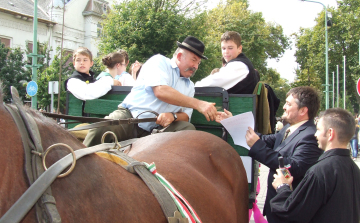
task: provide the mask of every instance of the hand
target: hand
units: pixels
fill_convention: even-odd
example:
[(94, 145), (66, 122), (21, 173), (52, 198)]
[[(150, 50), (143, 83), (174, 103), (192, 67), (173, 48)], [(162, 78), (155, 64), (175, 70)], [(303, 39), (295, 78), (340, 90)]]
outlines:
[(224, 108), (224, 112), (217, 112), (216, 118), (215, 121), (219, 123), (223, 120), (233, 116), (231, 112), (225, 109)]
[(114, 81), (113, 84), (115, 86), (122, 86), (121, 82), (115, 79), (112, 81)]
[(248, 127), (248, 129), (245, 136), (246, 140), (247, 143), (249, 147), (252, 147), (255, 143), (257, 141), (260, 139), (259, 137), (251, 127)]
[(200, 104), (199, 102), (197, 110), (204, 115), (208, 122), (209, 120), (214, 121), (216, 119), (217, 111), (215, 107), (215, 104), (217, 103), (211, 103), (204, 101), (200, 101)]
[(272, 183), (272, 185), (274, 188), (276, 190), (278, 186), (284, 183), (288, 184), (289, 186), (291, 185), (293, 181), (293, 177), (291, 175), (291, 177), (286, 179), (283, 174), (281, 170), (279, 169), (277, 169), (277, 174), (275, 174), (273, 175), (274, 179)]
[(172, 113), (161, 113), (157, 118), (156, 124), (158, 124), (164, 127), (166, 127), (171, 124), (174, 120), (174, 117)]

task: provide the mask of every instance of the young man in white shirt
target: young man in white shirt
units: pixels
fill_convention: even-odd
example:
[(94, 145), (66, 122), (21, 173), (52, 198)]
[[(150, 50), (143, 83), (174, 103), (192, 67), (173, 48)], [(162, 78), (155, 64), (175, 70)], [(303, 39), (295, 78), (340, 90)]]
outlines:
[(227, 31), (222, 35), (221, 39), (221, 43), (222, 55), (227, 64), (223, 67), (218, 72), (208, 76), (200, 81), (196, 82), (195, 87), (201, 87), (214, 86), (221, 87), (228, 91), (228, 93), (235, 94), (252, 94), (259, 80), (259, 75), (253, 66), (251, 62), (242, 52), (241, 37), (239, 33), (232, 31)]

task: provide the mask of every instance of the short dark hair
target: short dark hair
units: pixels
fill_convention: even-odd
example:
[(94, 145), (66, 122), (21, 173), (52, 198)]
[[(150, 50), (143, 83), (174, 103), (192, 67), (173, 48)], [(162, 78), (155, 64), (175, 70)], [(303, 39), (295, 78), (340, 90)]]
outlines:
[(237, 46), (237, 47), (241, 46), (241, 37), (239, 33), (234, 31), (226, 31), (221, 37), (221, 42), (225, 41), (229, 41), (230, 40), (234, 42)]
[(355, 133), (355, 126), (356, 124), (352, 114), (349, 112), (341, 108), (330, 108), (325, 111), (320, 113), (320, 118), (324, 119), (323, 120), (323, 123), (326, 131), (331, 128), (335, 130), (337, 134), (337, 138), (340, 143), (348, 143)]
[(79, 54), (85, 56), (89, 57), (89, 58), (91, 62), (93, 57), (91, 52), (88, 48), (84, 47), (80, 47), (74, 51), (73, 54), (73, 61), (75, 62), (76, 59)]
[(290, 89), (286, 96), (287, 98), (290, 94), (291, 95), (296, 99), (295, 101), (297, 104), (299, 109), (305, 107), (309, 108), (308, 109), (308, 113), (309, 119), (310, 120), (314, 119), (320, 107), (320, 99), (317, 90), (312, 87), (306, 86), (299, 86), (301, 87), (297, 87)]

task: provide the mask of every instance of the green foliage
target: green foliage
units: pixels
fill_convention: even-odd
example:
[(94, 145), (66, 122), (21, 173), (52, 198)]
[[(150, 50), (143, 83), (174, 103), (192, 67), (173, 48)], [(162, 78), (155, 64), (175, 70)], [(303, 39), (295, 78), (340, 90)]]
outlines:
[[(166, 56), (171, 57), (177, 40), (182, 39), (190, 33), (196, 36), (193, 32), (195, 29), (198, 18), (192, 19), (185, 16), (186, 9), (180, 9), (178, 4), (174, 1), (170, 0), (133, 0), (131, 1), (126, 1), (114, 6), (114, 8), (103, 22), (103, 34), (99, 45), (100, 51), (104, 55), (121, 48), (128, 52), (130, 60), (130, 64), (136, 60), (144, 62), (150, 57), (159, 53)], [(201, 27), (197, 32), (201, 33)]]
[[(51, 96), (48, 92), (48, 81), (59, 81), (60, 67), (60, 49), (58, 48), (53, 60), (50, 66), (43, 70), (43, 72), (39, 73), (38, 80), (38, 87), (39, 85), (38, 94), (38, 103), (41, 108), (45, 108), (51, 104)], [(63, 56), (62, 60), (62, 66), (61, 83), (62, 83), (71, 75), (73, 71), (73, 67), (71, 62), (67, 66), (66, 61), (73, 55), (69, 54), (67, 56)], [(65, 89), (63, 84), (61, 84), (60, 98), (60, 110), (64, 110), (66, 105), (66, 96)], [(54, 108), (57, 107), (57, 95), (55, 95), (54, 100)], [(65, 55), (65, 52), (62, 53)]]
[[(328, 28), (328, 43), (329, 49), (328, 54), (329, 58), (328, 62), (329, 66), (329, 90), (332, 91), (332, 75), (334, 71), (337, 75), (337, 64), (339, 67), (339, 83), (335, 83), (335, 92), (339, 84), (339, 96), (342, 101), (343, 96), (344, 74), (344, 67), (343, 56), (346, 56), (346, 103), (351, 108), (348, 110), (354, 113), (359, 113), (359, 108), (360, 98), (356, 91), (356, 82), (360, 75), (360, 69), (358, 68), (359, 60), (360, 18), (360, 4), (358, 0), (346, 0), (338, 2), (338, 9), (332, 8), (327, 9), (332, 13), (332, 17), (333, 26)], [(325, 56), (325, 24), (324, 26), (325, 16), (324, 10), (316, 20), (318, 25), (311, 29), (301, 29), (296, 38), (296, 45), (298, 49), (295, 55), (300, 66), (300, 70), (297, 74), (297, 82), (293, 85), (310, 85), (315, 87), (324, 91), (325, 87), (321, 85), (326, 83)], [(325, 110), (325, 92), (323, 95), (321, 110)], [(329, 107), (332, 107), (332, 92), (329, 95)]]
[(248, 5), (246, 1), (230, 0), (224, 3), (221, 3), (215, 8), (208, 12), (205, 25), (207, 34), (204, 37), (204, 42), (206, 46), (205, 54), (209, 57), (208, 61), (204, 62), (204, 67), (199, 68), (199, 74), (192, 80), (195, 81), (201, 79), (209, 74), (214, 67), (221, 67), (221, 46), (220, 39), (222, 34), (226, 31), (235, 31), (241, 34), (242, 40), (243, 52), (252, 62), (254, 66), (259, 72), (261, 76), (267, 76), (269, 71), (266, 67), (267, 66), (266, 59), (271, 58), (279, 58), (289, 46), (289, 41), (287, 37), (283, 35), (282, 27), (271, 23), (266, 23), (261, 13), (253, 13), (248, 9)]
[(287, 93), (291, 88), (291, 87), (288, 83), (288, 81), (280, 77), (280, 74), (275, 70), (271, 68), (269, 68), (266, 76), (261, 77), (261, 81), (265, 82), (271, 86), (274, 91), (275, 95), (280, 99), (280, 104), (276, 114), (277, 117), (281, 117), (283, 113), (283, 109), (282, 108), (285, 102)]
[[(43, 43), (37, 42), (37, 53), (38, 55), (42, 55), (45, 57), (38, 57), (37, 62), (37, 64), (41, 65), (38, 69), (38, 73), (40, 73), (44, 71), (50, 65), (51, 57), (50, 55), (53, 50), (48, 48), (50, 47), (49, 46), (47, 42)], [(26, 46), (26, 50), (25, 51), (26, 55), (32, 53), (32, 49), (29, 48), (27, 44)], [(27, 62), (28, 66), (32, 64), (32, 57), (28, 57)], [(27, 68), (30, 69), (32, 68)]]
[(4, 99), (3, 97), (4, 102), (10, 102), (11, 100), (10, 86), (14, 86), (18, 90), (20, 98), (25, 99), (26, 91), (26, 83), (31, 80), (31, 73), (24, 68), (25, 64), (23, 53), (20, 48), (16, 48), (12, 49), (10, 48), (6, 48), (4, 44), (0, 43), (0, 80), (2, 83), (3, 91)]
[(105, 65), (103, 65), (100, 57), (95, 57), (97, 58), (93, 58), (93, 63), (94, 61), (92, 68), (91, 66), (91, 71), (94, 72), (94, 76), (97, 77), (100, 73), (106, 69)]

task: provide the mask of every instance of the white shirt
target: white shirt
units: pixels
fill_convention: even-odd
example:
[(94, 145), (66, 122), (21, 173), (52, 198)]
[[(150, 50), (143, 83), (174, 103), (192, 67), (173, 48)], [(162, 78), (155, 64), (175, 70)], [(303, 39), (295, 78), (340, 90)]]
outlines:
[(121, 75), (117, 75), (116, 74), (115, 79), (120, 81), (123, 87), (124, 86), (133, 86), (135, 83), (135, 81), (133, 77), (128, 73), (124, 71)]
[(221, 87), (227, 90), (231, 88), (241, 81), (246, 78), (246, 77), (249, 73), (249, 70), (247, 66), (242, 62), (238, 61), (234, 61), (229, 63), (224, 67), (220, 68), (219, 72), (213, 74), (208, 76), (201, 80), (195, 83), (195, 87), (203, 87), (212, 86)]
[[(159, 114), (167, 112), (183, 112), (187, 114), (190, 120), (193, 110), (194, 109), (169, 104), (158, 99), (155, 95), (152, 88), (155, 86), (166, 85), (171, 87), (183, 94), (190, 97), (194, 96), (195, 91), (193, 82), (189, 78), (181, 77), (179, 69), (174, 60), (175, 59), (169, 59), (159, 54), (152, 57), (143, 65), (138, 78), (134, 86), (131, 91), (119, 106), (121, 106), (130, 110), (134, 118), (143, 111), (151, 110), (159, 113)], [(146, 123), (139, 123), (139, 127), (140, 127), (150, 132), (154, 127), (159, 126), (154, 122), (148, 122)], [(141, 118), (146, 118), (155, 117), (155, 115), (151, 113), (145, 113), (138, 117)]]
[(289, 127), (290, 131), (288, 135), (289, 136), (298, 128), (306, 122), (309, 120), (305, 120), (300, 122), (299, 122), (293, 125), (292, 125)]
[(113, 78), (109, 76), (105, 76), (96, 81), (97, 82), (87, 84), (87, 83), (79, 79), (75, 78), (70, 78), (67, 83), (67, 90), (68, 90), (77, 98), (81, 100), (90, 100), (98, 98), (104, 95), (110, 90), (112, 89), (113, 82)]

